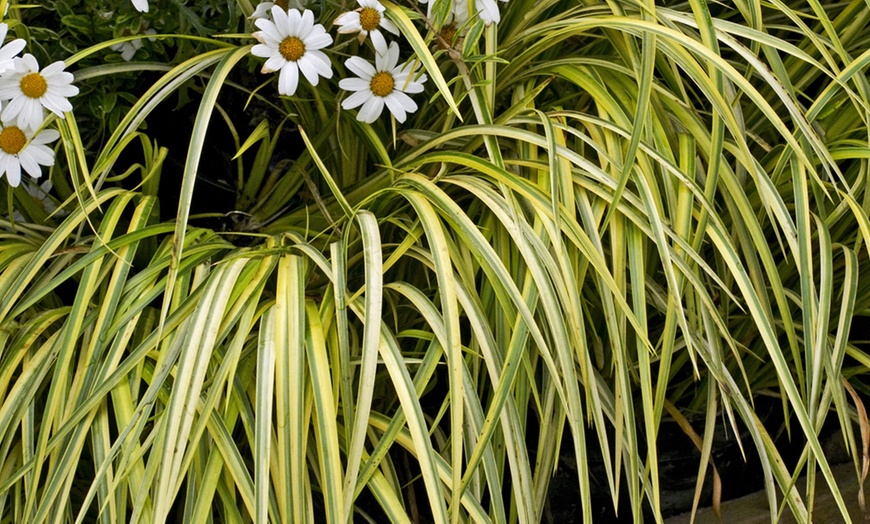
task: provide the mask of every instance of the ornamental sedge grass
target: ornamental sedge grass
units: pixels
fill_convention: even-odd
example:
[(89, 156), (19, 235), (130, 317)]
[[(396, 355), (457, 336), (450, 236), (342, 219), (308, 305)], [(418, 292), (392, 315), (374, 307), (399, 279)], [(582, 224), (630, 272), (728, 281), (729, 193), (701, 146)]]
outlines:
[[(825, 422), (838, 427), (861, 480), (867, 464), (867, 353), (849, 329), (868, 309), (868, 177), (867, 3), (856, 0), (825, 8), (816, 2), (722, 5), (701, 0), (672, 4), (513, 0), (491, 3), (501, 20), (487, 26), (470, 2), (381, 2), (390, 27), (378, 36), (396, 41), (425, 91), (412, 95), (416, 111), (375, 116), (343, 108), (350, 56), (374, 62), (378, 46), (329, 22), (352, 19), (327, 2), (302, 4), (336, 41), (325, 52), (333, 74), (310, 77), (300, 61), (292, 96), (279, 96), (279, 75), (260, 75), (264, 60), (252, 56), (252, 30), (268, 31), (268, 9), (245, 0), (223, 7), (199, 0), (187, 11), (160, 1), (128, 3), (115, 1), (120, 22), (141, 30), (75, 49), (35, 47), (39, 62), (62, 58), (82, 92), (64, 118), (48, 121), (60, 134), (49, 176), (53, 212), (25, 186), (0, 192), (0, 517), (4, 522), (537, 522), (553, 518), (551, 482), (565, 455), (577, 457), (573, 483), (585, 523), (600, 515), (594, 486), (603, 486), (621, 517), (639, 522), (663, 520), (662, 425), (675, 420), (697, 447), (698, 474), (692, 512), (703, 502), (705, 480), (715, 475), (714, 438), (726, 431), (761, 470), (772, 522), (789, 510), (800, 522), (810, 521), (817, 492), (830, 491), (845, 521), (858, 501), (842, 496), (819, 437)], [(217, 129), (226, 130), (234, 148), (225, 166), (234, 198), (232, 210), (199, 214), (211, 141)], [(183, 144), (160, 142), (156, 108), (173, 102), (196, 113)], [(53, 12), (11, 4), (10, 32), (47, 35)], [(122, 116), (97, 118), (85, 95), (107, 100), (100, 83), (127, 87)], [(787, 463), (780, 425), (758, 406), (760, 396), (775, 398), (800, 457)], [(215, 217), (245, 217), (223, 229), (204, 227)], [(139, 41), (128, 64), (115, 45)], [(166, 186), (178, 194), (178, 211), (165, 209)], [(143, 88), (128, 72), (154, 72)], [(730, 495), (726, 483), (711, 501)], [(805, 474), (806, 490), (793, 486)]]

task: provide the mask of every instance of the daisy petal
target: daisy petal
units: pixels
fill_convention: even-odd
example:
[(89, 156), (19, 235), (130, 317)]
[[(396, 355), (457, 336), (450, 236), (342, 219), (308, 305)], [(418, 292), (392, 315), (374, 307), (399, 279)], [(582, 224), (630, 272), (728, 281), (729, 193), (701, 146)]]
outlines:
[(425, 75), (420, 78), (420, 81), (412, 81), (407, 83), (407, 85), (404, 83), (400, 84), (403, 86), (402, 92), (413, 94), (424, 92), (424, 88), (423, 83), (426, 80)]
[(273, 52), (272, 48), (264, 44), (255, 44), (251, 49), (251, 54), (258, 57), (265, 58), (272, 56)]
[[(354, 24), (360, 28), (355, 31), (362, 29), (359, 23), (359, 13), (355, 11), (349, 11), (343, 13), (336, 18), (333, 22), (334, 25), (345, 26)], [(339, 28), (338, 33), (344, 33), (351, 32), (353, 31), (341, 30), (347, 28)]]
[(279, 33), (275, 24), (268, 20), (263, 20), (264, 24), (258, 24), (258, 27), (260, 27), (263, 34), (276, 42), (281, 42), (283, 38), (280, 33)]
[(332, 78), (333, 73), (331, 63), (326, 55), (322, 52), (318, 50), (310, 51), (307, 55), (319, 74), (327, 79)]
[(316, 68), (312, 60), (305, 56), (296, 62), (300, 71), (309, 83), (316, 86), (318, 83), (318, 76)]
[(288, 62), (284, 57), (279, 54), (267, 58), (269, 59), (265, 62), (261, 71), (264, 73), (274, 72), (282, 69), (283, 67), (288, 66)]
[[(42, 105), (35, 101), (25, 105), (24, 111), (30, 113), (25, 116), (26, 120), (25, 127), (31, 130), (35, 130), (41, 125), (44, 118), (44, 113)], [(63, 117), (63, 113), (56, 113), (58, 116)], [(21, 121), (21, 116), (18, 120)]]
[(32, 142), (29, 148), (28, 146), (28, 153), (32, 156), (33, 160), (39, 164), (46, 166), (50, 166), (54, 164), (54, 158), (49, 148), (46, 146), (33, 145)]
[[(26, 41), (19, 38), (7, 43), (3, 47), (3, 51), (11, 56), (15, 56), (19, 54), (26, 46)], [(0, 42), (2, 42), (1, 38)]]
[(404, 111), (411, 113), (415, 112), (418, 108), (417, 104), (407, 95), (405, 93), (398, 91), (394, 91), (388, 98), (393, 100), (402, 107)]
[(369, 91), (360, 90), (355, 92), (346, 98), (342, 103), (342, 108), (347, 110), (352, 109), (358, 107), (364, 103), (374, 95)]
[(309, 36), (314, 28), (314, 20), (313, 11), (306, 9), (302, 14), (299, 22), (296, 27), (298, 38), (305, 40)]
[(328, 46), (332, 44), (333, 40), (332, 36), (327, 33), (316, 35), (310, 35), (305, 39), (305, 43), (306, 51), (318, 50)]
[(6, 169), (6, 173), (9, 183), (12, 187), (16, 187), (20, 184), (21, 174), (20, 165), (17, 159), (11, 157), (7, 160)]
[(284, 35), (291, 35), (293, 30), (298, 24), (299, 12), (295, 10), (286, 11), (277, 5), (272, 7), (272, 20), (279, 34)]
[(399, 30), (395, 23), (390, 20), (386, 18), (382, 18), (380, 24), (381, 27), (386, 30), (395, 35), (399, 35)]
[(19, 161), (21, 166), (27, 174), (34, 178), (39, 178), (41, 175), (41, 170), (39, 166), (35, 160), (29, 155), (27, 150), (23, 150), (19, 155)]
[(283, 67), (279, 76), (279, 86), (278, 90), (279, 94), (290, 96), (294, 95), (298, 86), (298, 79), (299, 73), (297, 65), (295, 64), (288, 63), (287, 66)]
[(371, 79), (378, 71), (368, 62), (360, 57), (354, 56), (345, 61), (345, 66), (352, 72), (364, 79)]
[(367, 81), (360, 78), (346, 78), (339, 81), (339, 87), (344, 90), (351, 91), (362, 91), (370, 88), (370, 81)]
[(399, 55), (399, 48), (397, 42), (391, 42), (388, 48), (386, 48), (386, 52), (382, 52), (383, 48), (379, 50), (376, 46), (376, 69), (379, 71), (387, 71), (393, 69), (396, 65)]
[(41, 73), (44, 77), (48, 77), (60, 73), (62, 73), (65, 66), (63, 61), (57, 61), (42, 69)]
[(56, 141), (60, 135), (58, 131), (54, 129), (45, 129), (31, 139), (31, 144), (41, 145), (50, 143)]
[(56, 114), (60, 116), (64, 113), (72, 110), (72, 105), (65, 97), (61, 97), (47, 92), (41, 99), (43, 106)]
[(13, 121), (21, 112), (25, 103), (24, 97), (16, 97), (7, 103), (0, 116), (0, 120), (2, 120), (4, 124)]
[(399, 93), (392, 93), (391, 95), (387, 96), (384, 100), (391, 113), (392, 113), (398, 122), (402, 123), (406, 120), (406, 113), (400, 102), (398, 102), (395, 95)]
[(358, 120), (365, 123), (374, 123), (383, 111), (384, 103), (384, 98), (373, 96), (364, 103), (357, 116)]
[(375, 29), (370, 34), (371, 38), (376, 50), (379, 49), (383, 49), (387, 47), (386, 41), (383, 35), (379, 30)]
[[(9, 159), (13, 157), (1, 151), (0, 152), (0, 177), (7, 173), (7, 167)], [(7, 183), (12, 185), (10, 180), (8, 179), (9, 177), (7, 175)], [(17, 186), (12, 186), (15, 187)]]

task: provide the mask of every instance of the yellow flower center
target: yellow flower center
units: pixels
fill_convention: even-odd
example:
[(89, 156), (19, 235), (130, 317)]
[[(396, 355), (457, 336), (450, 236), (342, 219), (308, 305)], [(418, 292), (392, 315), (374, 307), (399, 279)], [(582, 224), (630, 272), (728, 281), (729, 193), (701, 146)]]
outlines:
[(297, 37), (291, 36), (284, 39), (279, 45), (279, 52), (288, 61), (294, 62), (300, 59), (305, 53), (305, 46), (302, 40)]
[(370, 7), (365, 7), (359, 12), (360, 20), (360, 25), (364, 31), (371, 31), (377, 28), (380, 22), (381, 18), (380, 14), (377, 9)]
[(442, 48), (446, 48), (452, 45), (457, 32), (457, 28), (455, 24), (451, 24), (442, 28), (440, 32), (440, 36), (444, 43), (440, 41), (438, 42), (438, 46)]
[(370, 83), (370, 88), (373, 94), (380, 97), (386, 97), (393, 91), (395, 84), (393, 76), (388, 72), (378, 72), (373, 77)]
[(288, 0), (277, 0), (273, 3), (285, 10), (287, 10), (289, 6), (289, 4)]
[(23, 76), (20, 82), (20, 88), (25, 95), (31, 98), (40, 98), (46, 93), (48, 86), (44, 77), (39, 73), (34, 72)]
[(0, 130), (0, 149), (9, 154), (16, 155), (23, 149), (26, 143), (26, 136), (17, 126), (10, 126)]

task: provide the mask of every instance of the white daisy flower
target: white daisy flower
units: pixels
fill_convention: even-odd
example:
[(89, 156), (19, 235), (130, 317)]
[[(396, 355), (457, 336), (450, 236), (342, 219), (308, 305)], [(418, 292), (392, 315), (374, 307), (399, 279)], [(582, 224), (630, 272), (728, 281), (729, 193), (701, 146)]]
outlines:
[(439, 32), (440, 39), (437, 43), (438, 47), (448, 49), (456, 43), (457, 33), (465, 33), (467, 29), (466, 26), (469, 20), (468, 5), (466, 0), (454, 0), (450, 16)]
[(278, 0), (275, 2), (260, 2), (255, 9), (255, 11), (247, 18), (254, 20), (262, 18), (270, 18), (271, 11), (272, 7), (276, 5), (285, 10), (294, 9), (304, 10), (304, 2), (296, 0)]
[(356, 10), (343, 13), (335, 19), (334, 24), (339, 25), (338, 32), (344, 34), (358, 32), (360, 45), (369, 33), (376, 48), (386, 48), (386, 41), (379, 27), (399, 36), (399, 30), (395, 23), (388, 19), (383, 14), (386, 8), (377, 0), (356, 0), (360, 7)]
[(454, 0), (452, 8), (452, 23), (459, 27), (464, 25), (469, 21), (468, 2), (465, 0)]
[[(487, 26), (494, 23), (497, 24), (500, 22), (500, 14), (498, 6), (495, 0), (476, 0), (477, 10), (478, 8), (478, 14)], [(499, 0), (505, 2), (508, 0)]]
[[(464, 18), (461, 22), (467, 21), (468, 17), (468, 0), (453, 0), (451, 8), (451, 13), (456, 17), (460, 12), (465, 14)], [(420, 3), (427, 4), (427, 18), (432, 19), (432, 9), (435, 3), (435, 0), (419, 0)]]
[[(38, 184), (34, 181), (25, 180), (23, 184), (25, 190), (37, 204), (41, 206), (46, 213), (50, 215), (53, 214), (58, 217), (62, 217), (69, 214), (66, 210), (58, 209), (57, 204), (55, 200), (50, 193), (53, 187), (52, 181), (48, 179), (41, 184)], [(20, 219), (16, 218), (16, 220), (23, 221), (23, 217)]]
[(143, 45), (140, 39), (114, 44), (110, 46), (110, 49), (120, 53), (123, 60), (126, 61), (130, 61), (134, 57), (136, 53)]
[(253, 55), (267, 59), (261, 71), (265, 73), (280, 71), (278, 90), (279, 94), (291, 96), (297, 91), (300, 70), (309, 83), (316, 86), (320, 76), (328, 79), (332, 77), (331, 63), (328, 58), (320, 49), (332, 44), (333, 40), (321, 24), (315, 24), (313, 12), (309, 10), (301, 12), (295, 9), (284, 11), (279, 5), (271, 8), (272, 20), (258, 19), (254, 23), (261, 30), (252, 34), (262, 43), (254, 46), (251, 51)]
[[(129, 41), (111, 45), (109, 49), (120, 53), (123, 60), (130, 61), (139, 49), (143, 47), (142, 39), (137, 39)], [(153, 29), (148, 29), (142, 34), (154, 34), (157, 32)], [(152, 37), (150, 40), (154, 40)]]
[(16, 39), (4, 44), (8, 31), (8, 25), (5, 23), (0, 23), (0, 74), (13, 67), (14, 58), (24, 49), (26, 42), (22, 39)]
[(42, 175), (40, 166), (52, 166), (54, 162), (54, 151), (45, 144), (53, 142), (59, 138), (59, 132), (54, 129), (45, 129), (33, 137), (32, 132), (4, 122), (0, 128), (0, 176), (5, 174), (10, 186), (18, 187), (21, 177), (21, 169), (34, 178), (38, 178)]
[(423, 91), (423, 84), (427, 79), (425, 74), (414, 76), (414, 68), (410, 61), (396, 67), (399, 56), (399, 46), (393, 41), (388, 48), (377, 53), (375, 67), (360, 57), (353, 56), (345, 62), (346, 67), (359, 77), (342, 79), (338, 84), (341, 89), (355, 92), (342, 102), (342, 107), (347, 110), (363, 105), (357, 116), (358, 120), (367, 123), (372, 123), (379, 117), (385, 104), (399, 122), (405, 122), (406, 114), (415, 112), (419, 106), (405, 93), (419, 93)]
[(434, 2), (434, 0), (430, 1), (431, 0), (419, 0), (420, 3), (424, 4), (428, 4), (426, 17), (431, 19), (431, 17), (432, 13), (431, 13)]
[(248, 20), (256, 20), (259, 18), (272, 18), (272, 7), (277, 6), (286, 11), (293, 9), (297, 9), (301, 11), (305, 9), (305, 2), (298, 0), (279, 0), (276, 2), (260, 2), (248, 18)]
[[(493, 23), (499, 24), (500, 20), (500, 15), (498, 5), (495, 0), (473, 0), (475, 5), (476, 13), (487, 26)], [(452, 8), (452, 13), (457, 27), (462, 25), (469, 19), (468, 0), (454, 0)], [(421, 3), (428, 3), (427, 17), (431, 19), (431, 11), (435, 0), (420, 0)], [(499, 0), (506, 3), (509, 0)]]
[(132, 2), (136, 10), (140, 12), (146, 12), (146, 14), (149, 10), (149, 5), (148, 0), (132, 0)]
[(0, 76), (0, 99), (8, 101), (0, 117), (5, 123), (17, 118), (20, 126), (35, 131), (43, 122), (43, 107), (63, 118), (65, 112), (72, 110), (72, 106), (66, 98), (78, 94), (79, 89), (71, 84), (74, 75), (63, 70), (65, 66), (63, 61), (54, 62), (40, 71), (36, 59), (30, 54), (26, 54), (22, 57), (14, 59), (12, 70), (8, 70)]
[(269, 18), (270, 12), (272, 7), (276, 5), (276, 3), (270, 2), (260, 2), (257, 6), (252, 14), (247, 18), (254, 20), (264, 18)]

